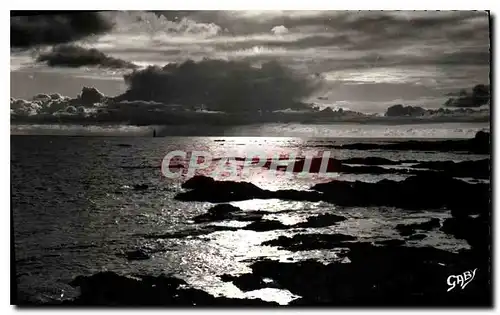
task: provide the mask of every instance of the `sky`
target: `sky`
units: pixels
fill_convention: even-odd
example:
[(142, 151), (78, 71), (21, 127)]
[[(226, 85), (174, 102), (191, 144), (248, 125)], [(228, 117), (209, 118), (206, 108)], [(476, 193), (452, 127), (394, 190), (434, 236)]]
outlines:
[[(177, 11), (129, 12), (101, 12), (102, 17), (111, 26), (89, 31), (96, 35), (71, 37), (65, 42), (89, 48), (94, 48), (111, 57), (133, 63), (141, 67), (183, 62), (188, 59), (198, 61), (204, 59), (240, 60), (255, 65), (275, 60), (304, 75), (321, 75), (325, 83), (306, 99), (326, 106), (341, 107), (364, 112), (382, 112), (389, 106), (395, 104), (416, 105), (428, 108), (442, 107), (449, 95), (461, 89), (470, 89), (477, 84), (489, 84), (489, 19), (486, 12), (478, 11)], [(119, 95), (127, 88), (122, 76), (132, 70), (124, 68), (103, 68), (87, 67), (73, 68), (50, 66), (36, 61), (37, 54), (51, 49), (52, 44), (39, 43), (20, 48), (11, 47), (11, 97), (27, 98), (38, 93), (58, 93), (74, 97), (84, 85), (94, 86), (107, 95)]]

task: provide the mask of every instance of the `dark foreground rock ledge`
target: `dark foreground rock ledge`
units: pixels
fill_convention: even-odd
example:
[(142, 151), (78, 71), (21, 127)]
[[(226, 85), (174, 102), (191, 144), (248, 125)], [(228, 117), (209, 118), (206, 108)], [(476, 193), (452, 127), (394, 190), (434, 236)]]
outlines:
[[(88, 277), (84, 276), (78, 276), (70, 283), (72, 286), (79, 287), (81, 294), (77, 299), (58, 302), (43, 305), (78, 306), (246, 306), (268, 306), (279, 305), (276, 303), (268, 302), (258, 299), (239, 299), (220, 297), (215, 297), (201, 290), (190, 288), (185, 288), (186, 282), (180, 279), (163, 275), (157, 276), (147, 276), (131, 277), (119, 275), (113, 272), (101, 272)], [(22, 303), (21, 301), (20, 306), (28, 306), (34, 304)]]

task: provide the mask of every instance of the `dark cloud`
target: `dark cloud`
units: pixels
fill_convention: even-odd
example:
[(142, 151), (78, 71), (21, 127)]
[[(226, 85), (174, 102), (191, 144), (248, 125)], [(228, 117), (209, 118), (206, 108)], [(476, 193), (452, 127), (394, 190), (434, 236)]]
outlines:
[(385, 114), (386, 117), (437, 117), (441, 116), (454, 117), (456, 118), (461, 116), (481, 118), (488, 117), (489, 115), (489, 109), (479, 109), (465, 108), (451, 109), (447, 108), (431, 109), (426, 109), (419, 106), (406, 106), (399, 104), (388, 107)]
[(445, 106), (452, 107), (477, 107), (485, 105), (490, 104), (490, 100), (491, 96), (490, 91), (490, 85), (479, 84), (479, 85), (474, 86), (471, 92), (464, 90), (460, 91), (459, 97), (455, 98), (450, 98), (445, 104)]
[(229, 61), (205, 59), (199, 62), (189, 61), (178, 64), (170, 64), (163, 67), (151, 66), (143, 70), (138, 70), (124, 76), (129, 87), (128, 91), (122, 95), (117, 97), (117, 100), (132, 100), (155, 101), (170, 104), (174, 103), (192, 107), (204, 105), (207, 109), (227, 112), (256, 111), (270, 111), (289, 108), (305, 108), (301, 100), (314, 92), (321, 83), (321, 78), (302, 75), (291, 70), (274, 61), (263, 63), (261, 67), (255, 67), (244, 61)]
[(11, 47), (18, 48), (28, 48), (39, 45), (51, 45), (70, 42), (81, 39), (94, 34), (100, 34), (110, 31), (114, 24), (98, 12), (79, 12), (77, 13), (49, 14), (44, 14), (25, 16), (15, 16), (10, 18), (10, 24), (11, 30), (10, 34), (11, 42)]
[(132, 69), (137, 68), (137, 65), (127, 61), (109, 56), (94, 48), (89, 49), (76, 45), (66, 44), (64, 45), (58, 45), (52, 48), (50, 52), (40, 54), (37, 59), (38, 62), (47, 62), (48, 65), (52, 67), (71, 67), (94, 66), (99, 66), (107, 68), (128, 68)]

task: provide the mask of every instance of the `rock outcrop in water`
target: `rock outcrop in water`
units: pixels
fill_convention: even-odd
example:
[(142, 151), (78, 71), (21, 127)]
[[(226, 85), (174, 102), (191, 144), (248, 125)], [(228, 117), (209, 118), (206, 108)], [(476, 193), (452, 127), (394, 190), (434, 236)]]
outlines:
[(195, 223), (197, 223), (219, 221), (232, 218), (234, 212), (239, 212), (242, 210), (237, 207), (233, 206), (229, 204), (219, 204), (209, 209), (207, 213), (197, 216), (193, 219)]
[(376, 183), (334, 181), (317, 184), (311, 188), (323, 193), (322, 200), (345, 206), (391, 206), (406, 209), (433, 209), (446, 208), (471, 213), (477, 213), (488, 208), (489, 202), (489, 184), (470, 184), (439, 173), (413, 176), (399, 182), (384, 179)]
[(490, 133), (482, 131), (479, 131), (474, 138), (465, 140), (453, 140), (431, 141), (420, 141), (414, 140), (384, 144), (370, 143), (358, 143), (338, 145), (323, 146), (326, 148), (342, 149), (361, 150), (396, 150), (403, 151), (407, 150), (418, 151), (427, 151), (448, 152), (453, 151), (468, 152), (478, 154), (491, 154), (491, 146)]
[[(421, 175), (434, 174), (438, 171), (443, 175), (454, 177), (470, 177), (482, 179), (489, 179), (491, 174), (490, 163), (490, 159), (472, 160), (456, 162), (452, 161), (427, 161), (421, 162), (413, 160), (394, 161), (386, 159), (364, 158), (353, 158), (344, 160), (340, 160), (331, 158), (327, 162), (325, 171), (331, 173), (362, 174), (389, 174), (412, 175)], [(306, 171), (309, 173), (318, 173), (322, 171), (323, 158), (312, 158), (309, 169)], [(298, 173), (303, 172), (306, 162), (304, 158), (295, 160), (293, 167), (293, 172)], [(410, 163), (415, 164), (410, 167), (402, 168), (389, 168), (380, 166), (402, 165), (404, 163)], [(270, 169), (275, 161), (269, 160), (262, 167)], [(287, 167), (278, 165), (276, 169), (285, 171)]]
[(382, 180), (376, 183), (369, 183), (357, 181), (351, 182), (334, 180), (327, 183), (314, 184), (311, 191), (285, 190), (269, 191), (247, 182), (219, 181), (203, 176), (195, 176), (182, 185), (186, 188), (190, 187), (193, 189), (177, 194), (175, 199), (185, 201), (205, 201), (218, 203), (254, 199), (276, 199), (307, 201), (324, 201), (343, 206), (390, 206), (405, 209), (436, 209), (445, 208), (466, 213), (477, 213), (484, 212), (489, 206), (489, 184), (472, 184), (438, 173), (430, 173), (425, 175), (412, 176), (402, 181)]

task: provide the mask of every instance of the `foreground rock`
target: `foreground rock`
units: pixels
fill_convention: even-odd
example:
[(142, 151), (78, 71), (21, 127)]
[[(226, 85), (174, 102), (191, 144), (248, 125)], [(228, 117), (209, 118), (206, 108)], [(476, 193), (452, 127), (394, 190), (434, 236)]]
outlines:
[(486, 214), (483, 214), (476, 218), (468, 216), (459, 216), (447, 219), (443, 223), (441, 230), (446, 233), (453, 235), (456, 238), (466, 240), (475, 252), (479, 255), (486, 255), (490, 258), (492, 239), (491, 220), (490, 216)]
[[(489, 267), (484, 258), (466, 254), (455, 254), (428, 247), (405, 247), (387, 243), (386, 246), (376, 246), (366, 243), (340, 242), (350, 250), (345, 254), (351, 263), (336, 263), (324, 264), (311, 260), (293, 263), (286, 263), (269, 260), (257, 261), (251, 265), (252, 273), (236, 277), (225, 277), (226, 281), (231, 281), (242, 290), (252, 290), (270, 286), (282, 288), (302, 297), (291, 302), (292, 305), (323, 306), (414, 306), (418, 307), (439, 306), (490, 306), (492, 302)], [(474, 280), (463, 289), (456, 288), (448, 293), (447, 278), (451, 275), (456, 275), (478, 268)]]
[(277, 303), (266, 302), (258, 299), (235, 299), (220, 297), (215, 297), (201, 290), (190, 288), (184, 288), (187, 284), (182, 280), (174, 277), (170, 277), (163, 275), (157, 277), (151, 276), (139, 276), (133, 278), (116, 274), (112, 272), (100, 272), (89, 277), (81, 276), (76, 277), (71, 283), (71, 285), (80, 288), (80, 296), (74, 300), (61, 303), (63, 305), (109, 306), (198, 306), (221, 305), (251, 305), (255, 306), (264, 305), (277, 305)]

